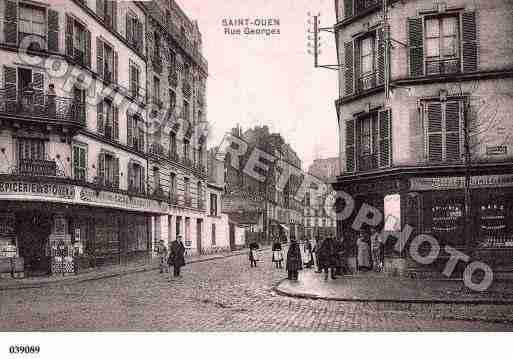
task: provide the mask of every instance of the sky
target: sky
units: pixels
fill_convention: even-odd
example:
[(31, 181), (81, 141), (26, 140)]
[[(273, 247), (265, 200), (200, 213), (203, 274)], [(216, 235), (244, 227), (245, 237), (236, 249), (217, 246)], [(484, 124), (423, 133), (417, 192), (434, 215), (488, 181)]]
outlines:
[[(337, 72), (314, 67), (313, 55), (307, 53), (308, 12), (320, 13), (321, 27), (333, 26), (335, 19), (333, 0), (175, 0), (190, 18), (197, 21), (202, 35), (204, 56), (209, 63), (209, 75), (207, 83), (207, 118), (213, 128), (209, 139), (210, 147), (220, 144), (223, 135), (238, 124), (245, 130), (256, 125), (268, 125), (273, 132), (279, 132), (303, 160), (303, 170), (316, 158), (336, 156), (338, 152), (338, 135), (337, 118), (334, 103), (338, 93)], [(226, 35), (222, 20), (235, 18), (262, 19), (279, 19), (280, 27), (271, 27), (280, 30), (280, 35)], [(320, 64), (336, 64), (334, 37), (331, 33), (322, 32)], [(244, 31), (245, 26), (236, 27)]]

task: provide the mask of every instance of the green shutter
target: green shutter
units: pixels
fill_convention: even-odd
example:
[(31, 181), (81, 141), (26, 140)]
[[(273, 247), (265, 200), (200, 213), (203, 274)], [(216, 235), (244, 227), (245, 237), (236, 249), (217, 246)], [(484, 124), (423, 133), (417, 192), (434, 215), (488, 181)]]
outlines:
[(66, 15), (66, 26), (65, 43), (65, 47), (66, 55), (72, 58), (74, 57), (73, 40), (73, 32), (74, 26), (73, 22), (74, 22), (73, 18), (67, 14)]
[(119, 110), (117, 106), (113, 106), (113, 137), (115, 141), (119, 141)]
[(115, 84), (118, 84), (118, 71), (119, 73), (118, 65), (119, 61), (118, 56), (118, 52), (114, 51), (113, 54), (113, 79)]
[(96, 13), (99, 17), (103, 19), (104, 17), (104, 0), (96, 0)]
[(348, 18), (353, 16), (353, 0), (344, 0), (344, 18)]
[(103, 61), (104, 57), (103, 50), (103, 44), (102, 40), (98, 37), (96, 39), (96, 46), (97, 52), (96, 50), (97, 60), (97, 73), (102, 79), (104, 76), (104, 71)]
[(48, 50), (52, 52), (59, 52), (59, 14), (57, 11), (49, 9), (48, 12)]
[(466, 12), (462, 14), (462, 48), (463, 52), (462, 57), (463, 65), (462, 63), (463, 72), (467, 73), (470, 72), (476, 72), (478, 68), (478, 60), (477, 37), (477, 25), (476, 16), (475, 12)]
[(347, 172), (355, 172), (355, 119), (350, 119), (346, 121), (345, 138), (346, 146), (345, 144), (346, 160), (346, 168)]
[(13, 1), (5, 0), (4, 17), (4, 40), (6, 44), (16, 45), (18, 41), (18, 5), (17, 1)]
[(443, 159), (443, 151), (442, 128), (443, 130), (442, 121), (442, 110), (441, 103), (437, 102), (431, 102), (426, 105), (427, 125), (427, 156), (429, 161), (434, 162), (441, 162)]
[(99, 155), (98, 162), (98, 171), (97, 171), (100, 183), (98, 184), (105, 185), (105, 155), (104, 153), (100, 153)]
[(91, 68), (91, 33), (89, 30), (85, 30), (85, 43), (86, 47), (85, 52), (85, 63), (88, 68)]
[(18, 95), (17, 86), (17, 67), (4, 66), (3, 70), (3, 74), (5, 93), (5, 99), (8, 112), (9, 111), (14, 111), (17, 106), (17, 93)]
[(358, 39), (354, 41), (353, 53), (354, 61), (353, 69), (354, 73), (354, 77), (355, 91), (357, 92), (362, 88), (360, 80), (361, 68), (361, 49), (360, 44), (361, 46), (361, 41), (362, 40)]
[(109, 2), (111, 3), (112, 9), (112, 27), (115, 32), (117, 29), (117, 8), (117, 0), (114, 1), (110, 0)]
[(408, 18), (408, 33), (409, 45), (408, 49), (409, 55), (409, 59), (410, 77), (420, 77), (424, 75), (424, 42), (423, 25), (422, 18)]
[(446, 161), (460, 161), (462, 153), (461, 148), (462, 148), (461, 137), (461, 128), (462, 124), (461, 117), (461, 101), (453, 101), (445, 103), (445, 120), (446, 142)]
[(119, 160), (119, 158), (115, 157), (113, 161), (113, 187), (115, 188), (119, 188), (120, 180)]
[(376, 76), (376, 80), (378, 85), (384, 84), (385, 80), (385, 52), (384, 31), (382, 27), (377, 30), (377, 39), (376, 43), (377, 49), (376, 63), (377, 61), (376, 69), (377, 73)]
[(392, 125), (391, 120), (392, 118), (390, 109), (386, 109), (379, 112), (379, 167), (387, 167), (391, 166), (392, 160)]
[(103, 107), (103, 98), (97, 105), (97, 131), (102, 134), (104, 133), (105, 119), (104, 120)]
[(136, 34), (137, 42), (137, 46), (139, 50), (139, 51), (143, 52), (143, 27), (141, 22), (139, 21), (137, 21), (137, 30)]
[(349, 41), (344, 44), (344, 50), (345, 68), (344, 72), (345, 82), (345, 95), (351, 95), (354, 91), (354, 78), (353, 49), (353, 42)]
[(32, 83), (34, 91), (34, 106), (39, 109), (40, 113), (43, 113), (44, 109), (45, 102), (44, 89), (44, 72), (40, 72), (34, 71), (32, 73)]
[(78, 179), (80, 175), (79, 174), (80, 170), (79, 161), (79, 149), (77, 146), (73, 146), (73, 169), (74, 179)]
[(129, 147), (133, 147), (133, 129), (132, 131), (133, 125), (133, 119), (131, 115), (127, 112), (126, 114), (127, 122), (127, 144)]

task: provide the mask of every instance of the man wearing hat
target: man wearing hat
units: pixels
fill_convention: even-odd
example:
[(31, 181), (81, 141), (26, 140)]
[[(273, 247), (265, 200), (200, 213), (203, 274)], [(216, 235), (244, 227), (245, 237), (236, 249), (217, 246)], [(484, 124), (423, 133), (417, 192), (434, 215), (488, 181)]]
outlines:
[(164, 273), (167, 270), (166, 265), (166, 261), (168, 258), (168, 251), (166, 246), (163, 240), (160, 240), (157, 249), (157, 253), (159, 257), (160, 261), (160, 273)]
[(180, 276), (180, 268), (185, 265), (184, 255), (185, 253), (185, 248), (182, 242), (182, 236), (178, 234), (177, 240), (172, 242), (169, 250), (168, 265), (174, 267), (173, 274), (174, 277)]

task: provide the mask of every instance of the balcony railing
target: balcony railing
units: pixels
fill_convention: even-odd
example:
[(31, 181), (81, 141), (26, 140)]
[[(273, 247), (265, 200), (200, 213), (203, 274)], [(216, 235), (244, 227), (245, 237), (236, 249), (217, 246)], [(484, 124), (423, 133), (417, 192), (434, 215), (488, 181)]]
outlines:
[(155, 155), (162, 157), (164, 156), (165, 150), (164, 152), (164, 147), (159, 143), (155, 142), (155, 143), (150, 144), (149, 149), (149, 153)]
[(175, 151), (170, 151), (169, 154), (169, 159), (172, 161), (176, 162), (180, 162), (180, 158), (177, 152)]
[(172, 193), (170, 193), (169, 196), (169, 203), (173, 205), (178, 205), (179, 202), (178, 197), (176, 194)]
[(187, 167), (193, 167), (193, 163), (191, 159), (186, 157), (182, 158), (182, 164)]
[(57, 176), (57, 165), (55, 161), (46, 160), (24, 159), (19, 159), (17, 165), (16, 174), (24, 176), (44, 176), (53, 177)]
[(168, 200), (169, 196), (163, 189), (159, 186), (152, 191), (152, 196), (156, 199), (161, 200), (163, 201)]
[(5, 88), (0, 90), (0, 114), (43, 119), (71, 122), (78, 124), (85, 125), (84, 104), (70, 98), (59, 97), (51, 95), (46, 95), (41, 92), (34, 91), (34, 93), (25, 95), (17, 94), (15, 90)]
[(201, 210), (205, 209), (205, 204), (203, 200), (199, 200), (197, 204), (197, 208)]
[(358, 169), (361, 171), (365, 171), (375, 169), (379, 168), (378, 167), (378, 159), (376, 155), (363, 155), (358, 158)]
[(192, 207), (192, 198), (193, 197), (185, 195), (187, 196), (184, 196), (184, 205), (188, 207)]
[(371, 73), (361, 76), (358, 80), (358, 90), (361, 91), (365, 91), (373, 88), (376, 87), (376, 75), (375, 73)]
[(129, 183), (128, 185), (128, 189), (127, 189), (130, 194), (141, 195), (145, 194), (144, 184)]
[(132, 138), (132, 148), (140, 152), (144, 152), (144, 139), (141, 135), (141, 138), (135, 137)]
[(441, 75), (459, 73), (460, 71), (460, 59), (450, 59), (442, 60), (436, 59), (438, 60), (426, 60), (426, 75)]
[(96, 184), (98, 186), (106, 187), (116, 189), (120, 188), (119, 187), (119, 182), (115, 181), (114, 179), (100, 176), (96, 176), (94, 179), (94, 184)]

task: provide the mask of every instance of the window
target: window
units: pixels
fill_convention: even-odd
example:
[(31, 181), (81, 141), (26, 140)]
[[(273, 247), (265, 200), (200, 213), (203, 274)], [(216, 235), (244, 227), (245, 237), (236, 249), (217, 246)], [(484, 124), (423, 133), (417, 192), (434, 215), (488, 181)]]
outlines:
[(190, 121), (190, 109), (189, 104), (188, 102), (184, 100), (183, 105), (183, 119), (187, 121)]
[(218, 199), (217, 194), (210, 193), (210, 215), (213, 216), (218, 216)]
[(99, 38), (97, 38), (97, 69), (98, 75), (102, 78), (107, 82), (117, 82), (118, 76), (118, 54), (113, 49), (110, 45), (103, 41)]
[(174, 173), (170, 173), (170, 177), (169, 188), (170, 195), (173, 195), (173, 197), (176, 193), (176, 174)]
[(120, 140), (119, 139), (118, 108), (112, 105), (110, 100), (105, 99), (97, 104), (97, 131), (102, 134), (107, 138), (116, 141)]
[(21, 44), (25, 37), (30, 36), (31, 38), (31, 46), (33, 49), (42, 50), (46, 48), (46, 13), (45, 9), (24, 4), (20, 4), (19, 9), (19, 38), (18, 40)]
[(160, 176), (160, 171), (158, 167), (154, 167), (153, 170), (153, 174), (155, 190), (156, 189), (161, 187)]
[(437, 75), (474, 72), (478, 70), (477, 27), (476, 16), (474, 12), (466, 12), (456, 13), (452, 12), (408, 19), (408, 42), (410, 77), (418, 77), (426, 75)]
[(37, 160), (45, 160), (45, 144), (43, 140), (35, 139), (31, 139), (19, 138), (17, 141), (18, 146), (17, 151), (18, 159)]
[(183, 147), (183, 152), (184, 160), (186, 161), (190, 161), (190, 149), (189, 140), (185, 140), (184, 138)]
[(212, 227), (211, 229), (212, 233), (211, 238), (211, 242), (212, 246), (216, 246), (216, 224), (214, 223), (212, 223)]
[(425, 141), (425, 146), (426, 158), (430, 161), (434, 162), (457, 161), (461, 160), (463, 141), (463, 100), (452, 100), (445, 102), (430, 101), (423, 103), (424, 115)]
[(144, 151), (144, 139), (143, 122), (139, 115), (132, 115), (129, 113), (127, 113), (127, 142), (128, 146), (142, 152)]
[(176, 54), (171, 49), (169, 52), (169, 61), (168, 76), (169, 86), (174, 87), (178, 86), (178, 72)]
[(198, 199), (197, 197), (198, 205), (198, 209), (203, 209), (203, 203), (204, 205), (203, 198), (203, 186), (201, 182), (198, 182), (197, 184), (197, 188), (198, 194), (197, 192)]
[(98, 171), (98, 182), (103, 185), (109, 187), (115, 188), (119, 188), (119, 159), (115, 157), (110, 153), (102, 152), (99, 156)]
[(459, 59), (459, 17), (455, 16), (449, 16), (445, 17), (441, 17), (425, 18), (426, 62), (426, 72), (428, 75), (433, 74), (442, 74), (459, 72), (460, 68)]
[(359, 89), (367, 89), (371, 88), (375, 86), (375, 81), (374, 74), (375, 70), (374, 66), (375, 62), (375, 40), (374, 36), (369, 36), (364, 38), (360, 42), (360, 62), (361, 66), (360, 71), (359, 85)]
[(86, 181), (87, 175), (87, 147), (79, 145), (73, 145), (73, 176), (75, 180)]
[(103, 21), (106, 25), (116, 30), (117, 10), (116, 1), (110, 0), (96, 0), (96, 6), (97, 14)]
[(130, 44), (135, 47), (140, 51), (142, 51), (142, 24), (137, 17), (137, 16), (130, 12), (128, 12), (126, 16), (126, 38), (129, 43)]
[(346, 143), (346, 167), (348, 172), (369, 170), (389, 166), (391, 165), (391, 111), (386, 109), (378, 111), (372, 111), (346, 121), (345, 141)]
[(145, 171), (144, 167), (140, 164), (136, 162), (129, 162), (128, 167), (128, 189), (130, 192), (143, 193), (145, 192), (144, 188), (145, 178)]
[(177, 154), (177, 146), (176, 133), (172, 131), (170, 131), (170, 157), (176, 160)]
[(159, 32), (154, 32), (154, 49), (153, 47), (154, 53), (153, 52), (154, 59), (160, 59), (160, 37), (158, 33)]
[(176, 106), (176, 94), (173, 90), (169, 90), (169, 108), (172, 112), (172, 114), (175, 110)]
[(161, 103), (160, 98), (160, 80), (159, 78), (155, 76), (154, 78), (153, 85), (153, 95), (154, 103), (159, 105)]
[(185, 196), (189, 196), (190, 194), (190, 182), (189, 178), (184, 178), (184, 190)]
[(76, 85), (73, 89), (73, 97), (74, 101), (78, 104), (79, 118), (82, 124), (86, 122), (86, 90), (84, 89), (78, 88)]
[(130, 96), (134, 98), (139, 98), (140, 90), (140, 70), (138, 66), (132, 62), (130, 60), (129, 71), (129, 83), (130, 89), (129, 87)]

